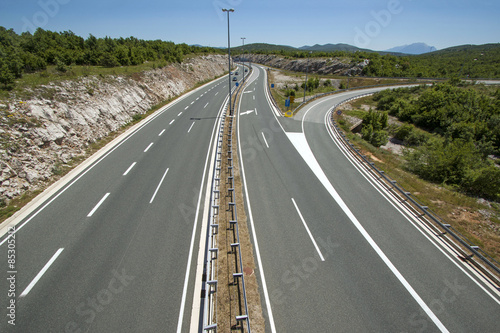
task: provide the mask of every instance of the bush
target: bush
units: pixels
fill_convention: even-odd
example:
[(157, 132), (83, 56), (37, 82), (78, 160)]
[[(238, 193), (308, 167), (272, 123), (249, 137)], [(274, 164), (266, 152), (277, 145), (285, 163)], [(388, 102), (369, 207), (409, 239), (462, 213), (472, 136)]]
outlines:
[(133, 122), (137, 122), (143, 119), (143, 115), (141, 114), (134, 114), (132, 118)]
[(67, 72), (68, 68), (64, 62), (58, 58), (56, 61), (56, 70), (63, 73)]
[(100, 65), (104, 67), (108, 67), (110, 68), (120, 66), (120, 64), (114, 55), (113, 55), (109, 53), (105, 53), (100, 59)]
[(380, 130), (373, 132), (370, 142), (373, 146), (378, 147), (379, 147), (386, 144), (388, 141), (388, 133), (384, 130)]
[(401, 126), (400, 126), (395, 133), (394, 137), (399, 140), (404, 141), (405, 141), (410, 134), (414, 129), (415, 128), (411, 125), (409, 124), (405, 124)]
[(0, 69), (0, 84), (1, 84), (6, 88), (4, 89), (11, 90), (14, 86), (15, 82), (15, 78), (14, 76), (6, 65), (4, 64)]
[(462, 186), (465, 191), (474, 195), (478, 195), (484, 198), (497, 201), (500, 201), (500, 168), (490, 165), (490, 166), (476, 170), (469, 170), (466, 174)]

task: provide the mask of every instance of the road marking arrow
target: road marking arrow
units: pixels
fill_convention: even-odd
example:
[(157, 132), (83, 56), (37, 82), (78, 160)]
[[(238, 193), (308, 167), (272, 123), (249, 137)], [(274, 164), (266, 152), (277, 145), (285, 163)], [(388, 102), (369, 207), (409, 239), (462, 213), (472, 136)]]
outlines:
[(240, 113), (240, 115), (246, 115), (254, 112), (256, 110), (248, 110), (248, 111)]

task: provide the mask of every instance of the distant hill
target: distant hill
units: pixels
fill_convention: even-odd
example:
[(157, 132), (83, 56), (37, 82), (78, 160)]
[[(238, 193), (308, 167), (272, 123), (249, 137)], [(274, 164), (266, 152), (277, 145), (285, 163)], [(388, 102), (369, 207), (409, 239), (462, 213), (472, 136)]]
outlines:
[(468, 44), (456, 46), (451, 47), (434, 52), (433, 51), (433, 55), (442, 55), (454, 53), (460, 54), (461, 53), (477, 53), (481, 54), (481, 53), (494, 51), (497, 52), (500, 50), (500, 43), (491, 43), (489, 44), (476, 45)]
[[(404, 55), (401, 53), (396, 52), (380, 51), (376, 51), (368, 49), (364, 49), (360, 48), (347, 44), (340, 43), (336, 44), (328, 44), (322, 45), (316, 44), (312, 46), (308, 46), (308, 45), (297, 48), (291, 46), (270, 44), (262, 43), (255, 43), (251, 44), (244, 45), (244, 52), (265, 52), (274, 53), (282, 51), (299, 51), (326, 52), (326, 53), (333, 52), (337, 52), (337, 51), (354, 53), (355, 52), (361, 52), (378, 53), (384, 55), (389, 53), (395, 55)], [(231, 49), (237, 51), (241, 51), (243, 46), (231, 47)]]
[(243, 46), (234, 47), (230, 48), (233, 50), (240, 51), (242, 50), (246, 52), (264, 51), (269, 52), (278, 52), (282, 50), (285, 51), (296, 51), (297, 49), (293, 47), (284, 45), (280, 45), (261, 43), (254, 43), (252, 44), (246, 44), (243, 48)]
[(412, 43), (414, 44), (399, 46), (386, 50), (386, 52), (394, 52), (406, 54), (417, 55), (423, 54), (436, 51), (437, 50), (434, 46), (430, 46), (424, 43)]
[(353, 52), (359, 51), (370, 52), (374, 52), (374, 51), (366, 49), (362, 49), (348, 44), (337, 43), (339, 44), (329, 44), (321, 45), (317, 44), (313, 46), (304, 46), (299, 48), (299, 50), (309, 51), (330, 52), (340, 51)]

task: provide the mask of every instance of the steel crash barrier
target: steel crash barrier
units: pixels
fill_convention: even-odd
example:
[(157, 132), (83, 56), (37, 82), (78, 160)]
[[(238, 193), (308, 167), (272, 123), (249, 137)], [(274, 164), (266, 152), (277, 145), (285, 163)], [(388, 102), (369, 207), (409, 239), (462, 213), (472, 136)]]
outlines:
[[(229, 199), (228, 208), (231, 214), (231, 218), (229, 222), (229, 227), (233, 232), (234, 238), (232, 243), (230, 244), (231, 250), (238, 258), (235, 270), (232, 274), (234, 284), (240, 286), (243, 299), (244, 309), (237, 315), (235, 315), (235, 320), (240, 323), (246, 322), (246, 331), (251, 333), (246, 293), (242, 256), (239, 237), (235, 187), (234, 180), (233, 149), (232, 139), (233, 133), (233, 121), (235, 117), (231, 115), (228, 116), (227, 111), (231, 106), (228, 101), (221, 116), (222, 117), (216, 140), (217, 144), (215, 161), (213, 172), (211, 189), (208, 238), (206, 252), (206, 257), (205, 266), (203, 274), (202, 297), (205, 297), (203, 316), (203, 331), (217, 331), (217, 313), (218, 257), (219, 253), (218, 240), (220, 216), (221, 206), (221, 185), (223, 173), (223, 159), (224, 131), (226, 120), (230, 123), (228, 124), (227, 143), (227, 173), (228, 195)], [(232, 92), (235, 96), (234, 101), (236, 101), (236, 97), (241, 90), (242, 86), (241, 84), (238, 89), (234, 88)], [(250, 70), (247, 75), (250, 75)]]
[(427, 206), (423, 204), (409, 192), (403, 188), (394, 180), (389, 177), (355, 147), (346, 136), (334, 120), (333, 117), (339, 106), (352, 100), (368, 96), (373, 94), (365, 94), (350, 98), (345, 100), (333, 106), (328, 112), (329, 126), (338, 141), (346, 147), (356, 159), (364, 165), (366, 170), (372, 174), (400, 203), (404, 205), (416, 216), (422, 221), (427, 229), (440, 239), (459, 256), (459, 258), (468, 263), (496, 289), (500, 291), (500, 263), (467, 238), (456, 229), (441, 218)]

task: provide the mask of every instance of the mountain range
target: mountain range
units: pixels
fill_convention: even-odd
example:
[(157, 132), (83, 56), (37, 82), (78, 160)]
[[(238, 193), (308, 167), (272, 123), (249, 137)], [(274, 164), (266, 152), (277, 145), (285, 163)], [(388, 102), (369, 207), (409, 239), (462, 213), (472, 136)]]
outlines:
[(437, 50), (434, 46), (430, 46), (424, 43), (413, 43), (413, 44), (394, 47), (390, 49), (386, 50), (386, 52), (392, 52), (408, 54), (417, 55), (436, 51)]
[[(377, 52), (383, 54), (392, 53), (390, 54), (405, 55), (405, 54), (412, 55), (417, 55), (436, 51), (436, 48), (423, 43), (416, 43), (396, 47), (383, 51), (375, 51), (373, 50), (360, 48), (347, 44), (340, 43), (336, 44), (329, 44), (321, 45), (317, 44), (312, 46), (307, 45), (297, 48), (291, 46), (260, 43), (246, 44), (244, 47), (240, 46), (233, 48), (236, 50), (243, 50), (247, 52), (260, 51), (268, 51), (272, 52), (281, 50), (288, 51), (304, 51), (327, 52), (343, 51), (350, 52), (354, 52), (358, 51), (363, 52)], [(220, 48), (226, 48), (225, 46)]]

